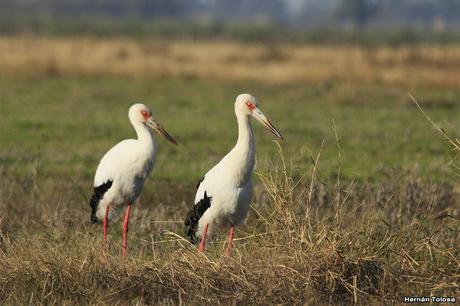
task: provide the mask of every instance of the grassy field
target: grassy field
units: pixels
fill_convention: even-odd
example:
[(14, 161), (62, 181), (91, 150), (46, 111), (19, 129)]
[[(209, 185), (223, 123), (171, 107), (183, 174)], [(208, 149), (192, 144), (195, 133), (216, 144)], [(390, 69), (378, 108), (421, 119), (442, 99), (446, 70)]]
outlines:
[[(294, 46), (209, 42), (26, 38), (0, 38), (0, 304), (103, 304), (304, 303), (400, 303), (405, 295), (428, 294), (460, 297), (459, 184), (455, 162), (457, 153), (437, 134), (406, 94), (410, 91), (434, 120), (452, 137), (459, 136), (460, 98), (460, 47), (417, 46), (393, 48)], [(261, 126), (255, 123), (257, 150), (255, 194), (247, 224), (236, 231), (235, 249), (231, 258), (222, 257), (223, 239), (214, 242), (205, 256), (183, 239), (182, 220), (192, 203), (197, 180), (233, 146), (237, 135), (233, 104), (236, 94), (249, 91), (259, 99), (261, 108), (286, 138), (277, 145)], [(121, 228), (118, 222), (111, 225), (108, 247), (102, 248), (102, 229), (89, 223), (89, 200), (94, 172), (100, 158), (116, 141), (135, 136), (126, 116), (130, 104), (141, 101), (151, 106), (156, 117), (180, 143), (177, 148), (160, 139), (156, 168), (147, 183), (132, 217), (128, 258), (120, 261)]]

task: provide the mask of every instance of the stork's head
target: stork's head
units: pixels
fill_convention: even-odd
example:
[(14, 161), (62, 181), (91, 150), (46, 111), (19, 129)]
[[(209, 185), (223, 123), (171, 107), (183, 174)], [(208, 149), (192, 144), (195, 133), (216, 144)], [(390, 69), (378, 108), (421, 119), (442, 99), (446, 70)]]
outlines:
[(262, 112), (258, 107), (258, 103), (255, 97), (249, 94), (241, 94), (236, 98), (235, 107), (235, 112), (237, 116), (243, 114), (241, 115), (252, 116), (257, 120), (266, 128), (270, 131), (277, 137), (283, 140), (283, 138), (279, 131), (278, 131), (266, 116)]
[(131, 106), (129, 110), (129, 119), (133, 124), (138, 123), (144, 124), (146, 126), (152, 129), (164, 137), (173, 144), (177, 145), (176, 141), (165, 129), (161, 127), (159, 123), (155, 120), (153, 118), (152, 112), (150, 108), (143, 104), (139, 103)]

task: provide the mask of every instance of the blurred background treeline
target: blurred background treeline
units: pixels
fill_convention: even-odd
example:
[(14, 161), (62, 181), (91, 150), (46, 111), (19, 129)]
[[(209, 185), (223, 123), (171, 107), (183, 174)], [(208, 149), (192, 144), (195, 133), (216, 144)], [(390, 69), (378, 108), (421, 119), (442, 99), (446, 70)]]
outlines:
[(55, 35), (59, 36), (80, 34), (100, 36), (126, 36), (140, 38), (230, 39), (243, 40), (327, 43), (402, 44), (424, 42), (447, 43), (460, 41), (460, 0), (266, 0), (262, 1), (252, 0), (74, 0), (67, 1), (56, 0), (0, 0), (0, 34), (5, 35), (28, 34)]

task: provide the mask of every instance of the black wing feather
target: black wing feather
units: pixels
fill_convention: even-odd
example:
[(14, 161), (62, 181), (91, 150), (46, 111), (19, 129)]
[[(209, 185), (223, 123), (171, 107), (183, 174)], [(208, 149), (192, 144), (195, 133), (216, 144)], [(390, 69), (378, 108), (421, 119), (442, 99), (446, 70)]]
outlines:
[(203, 176), (199, 181), (197, 184), (196, 188), (198, 191), (198, 189), (200, 185), (203, 181), (205, 178), (205, 176)]
[(187, 215), (184, 224), (186, 227), (186, 234), (190, 237), (190, 241), (193, 243), (197, 242), (196, 232), (198, 225), (199, 220), (203, 215), (207, 209), (211, 206), (211, 197), (208, 197), (205, 190), (204, 197), (199, 202), (194, 205)]
[(92, 196), (90, 202), (91, 210), (91, 222), (94, 223), (98, 223), (99, 221), (97, 217), (96, 216), (98, 205), (103, 196), (112, 185), (113, 182), (114, 181), (110, 180), (105, 183), (96, 187), (94, 187), (94, 192)]

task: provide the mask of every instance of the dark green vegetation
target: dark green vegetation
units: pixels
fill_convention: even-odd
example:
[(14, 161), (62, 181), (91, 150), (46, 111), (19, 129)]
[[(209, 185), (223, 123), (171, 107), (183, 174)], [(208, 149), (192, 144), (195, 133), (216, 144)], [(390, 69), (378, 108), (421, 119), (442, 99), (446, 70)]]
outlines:
[(249, 41), (307, 42), (332, 44), (341, 43), (360, 43), (368, 45), (403, 44), (424, 42), (449, 43), (460, 41), (460, 34), (458, 30), (460, 6), (458, 0), (418, 1), (406, 0), (394, 1), (372, 0), (320, 0), (298, 1), (274, 0), (221, 0), (217, 1), (201, 0), (113, 0), (109, 1), (75, 0), (63, 2), (59, 0), (40, 0), (30, 1), (4, 0), (0, 3), (0, 33), (5, 35), (26, 34), (35, 34), (57, 36), (69, 35), (112, 36), (119, 36), (143, 38), (227, 39)]
[[(0, 304), (163, 303), (263, 303), (344, 302), (391, 303), (408, 294), (459, 295), (459, 196), (456, 170), (448, 164), (456, 155), (409, 100), (405, 88), (380, 84), (350, 84), (346, 82), (330, 82), (323, 85), (303, 84), (278, 85), (249, 82), (225, 82), (197, 79), (156, 79), (62, 76), (14, 77), (3, 75), (0, 79)], [(182, 220), (193, 199), (197, 179), (232, 147), (237, 135), (232, 103), (239, 92), (250, 92), (259, 98), (261, 108), (287, 139), (281, 143), (286, 169), (270, 134), (254, 121), (257, 145), (257, 169), (255, 197), (247, 225), (237, 230), (234, 253), (230, 259), (222, 257), (223, 239), (211, 245), (205, 257), (178, 236), (183, 236)], [(111, 224), (108, 249), (102, 248), (102, 227), (91, 226), (89, 204), (93, 175), (100, 157), (116, 142), (135, 135), (127, 119), (127, 108), (137, 100), (152, 106), (157, 118), (181, 144), (176, 148), (158, 137), (159, 155), (152, 177), (148, 180), (131, 222), (128, 260), (120, 261), (121, 228), (119, 222)], [(460, 129), (460, 90), (426, 87), (411, 91), (432, 118), (454, 137)], [(334, 125), (338, 135), (340, 151), (337, 147)]]
[(219, 22), (208, 22), (200, 23), (184, 21), (172, 21), (159, 20), (148, 22), (131, 19), (123, 20), (115, 22), (106, 18), (91, 19), (87, 18), (61, 20), (57, 18), (52, 20), (34, 17), (24, 20), (12, 14), (0, 18), (0, 33), (6, 36), (27, 35), (40, 35), (52, 37), (65, 37), (79, 35), (90, 37), (120, 37), (142, 39), (174, 39), (197, 40), (231, 40), (245, 42), (292, 43), (309, 43), (329, 45), (357, 44), (367, 46), (402, 46), (431, 43), (442, 45), (448, 45), (457, 44), (460, 40), (460, 32), (452, 30), (447, 30), (440, 32), (431, 30), (421, 31), (409, 28), (405, 29), (395, 29), (379, 30), (371, 29), (363, 30), (345, 29), (327, 25), (307, 30), (294, 30), (271, 24), (256, 24), (240, 22), (235, 24), (225, 25)]

